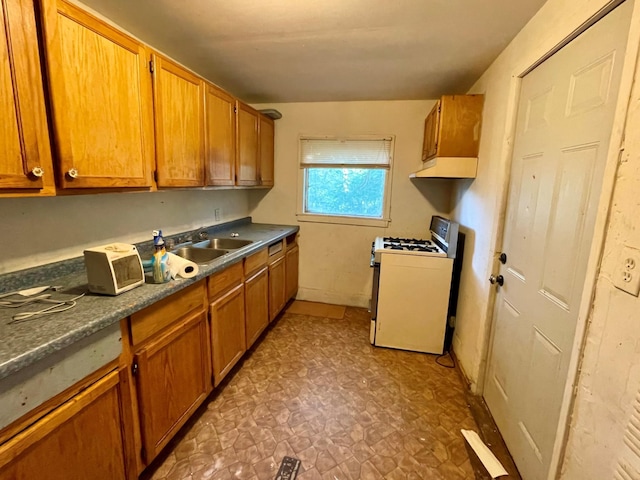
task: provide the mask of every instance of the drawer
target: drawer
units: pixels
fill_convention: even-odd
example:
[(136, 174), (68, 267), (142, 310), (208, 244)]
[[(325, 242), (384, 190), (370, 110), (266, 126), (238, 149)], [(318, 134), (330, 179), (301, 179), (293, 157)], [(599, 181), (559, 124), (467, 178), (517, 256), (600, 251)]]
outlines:
[(254, 254), (250, 256), (245, 258), (244, 263), (244, 274), (246, 278), (253, 272), (266, 265), (268, 257), (268, 249), (265, 248)]
[(284, 240), (269, 245), (268, 250), (268, 264), (270, 265), (277, 261), (280, 258), (284, 256), (285, 251), (284, 244)]
[(206, 293), (204, 279), (200, 282), (153, 304), (149, 307), (139, 312), (134, 313), (130, 318), (131, 324), (131, 335), (133, 345), (137, 345), (191, 312), (206, 309)]
[(216, 297), (230, 289), (231, 287), (239, 285), (243, 282), (243, 262), (239, 262), (228, 267), (224, 270), (208, 277), (208, 285), (209, 303)]

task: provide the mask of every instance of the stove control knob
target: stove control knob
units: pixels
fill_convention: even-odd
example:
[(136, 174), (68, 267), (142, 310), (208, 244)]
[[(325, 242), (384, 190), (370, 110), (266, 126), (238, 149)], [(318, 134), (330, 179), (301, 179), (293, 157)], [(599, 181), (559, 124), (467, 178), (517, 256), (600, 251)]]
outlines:
[(496, 275), (498, 276), (492, 275), (491, 275), (489, 279), (489, 282), (493, 285), (498, 284), (499, 286), (503, 286), (504, 284), (504, 277), (501, 275)]

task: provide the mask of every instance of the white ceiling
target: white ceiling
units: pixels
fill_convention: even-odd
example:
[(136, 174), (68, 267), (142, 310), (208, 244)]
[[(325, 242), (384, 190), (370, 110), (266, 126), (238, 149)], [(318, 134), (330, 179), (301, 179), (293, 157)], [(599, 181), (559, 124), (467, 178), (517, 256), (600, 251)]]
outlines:
[(435, 98), (446, 93), (464, 93), (541, 6), (544, 0), (162, 0), (81, 0), (86, 4), (132, 33), (245, 101), (253, 103), (272, 102), (419, 99)]

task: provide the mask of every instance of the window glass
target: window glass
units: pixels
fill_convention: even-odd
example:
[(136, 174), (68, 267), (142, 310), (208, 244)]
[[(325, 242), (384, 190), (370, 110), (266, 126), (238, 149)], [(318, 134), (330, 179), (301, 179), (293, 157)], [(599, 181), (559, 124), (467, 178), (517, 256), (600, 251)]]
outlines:
[(312, 214), (353, 216), (379, 218), (383, 217), (385, 182), (387, 171), (385, 169), (351, 168), (307, 168), (307, 187), (306, 212)]

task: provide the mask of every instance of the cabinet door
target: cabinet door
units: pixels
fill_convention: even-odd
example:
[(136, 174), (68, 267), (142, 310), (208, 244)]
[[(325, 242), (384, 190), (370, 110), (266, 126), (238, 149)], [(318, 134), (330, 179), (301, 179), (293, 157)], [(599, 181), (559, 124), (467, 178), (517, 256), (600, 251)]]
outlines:
[(260, 115), (259, 129), (260, 133), (259, 158), (260, 156), (259, 171), (260, 185), (267, 186), (274, 186), (274, 123), (273, 119)]
[(20, 195), (50, 195), (54, 193), (54, 179), (48, 133), (43, 88), (40, 71), (40, 61), (34, 9), (31, 0), (0, 2), (0, 153), (0, 193)]
[(63, 0), (44, 0), (44, 28), (47, 45), (46, 51), (55, 140), (59, 165), (59, 186), (69, 188), (148, 187), (152, 186), (153, 152), (153, 114), (151, 82), (147, 56), (144, 47), (134, 40)]
[(159, 187), (191, 187), (204, 186), (204, 81), (173, 62), (158, 55), (152, 55), (154, 69), (153, 77), (154, 81), (157, 181)]
[(426, 118), (425, 123), (422, 160), (425, 161), (432, 157), (437, 155), (438, 149), (438, 141), (440, 117), (440, 101), (438, 101)]
[(476, 157), (478, 152), (484, 95), (446, 95), (441, 98), (440, 103), (438, 142), (437, 150), (440, 157)]
[(236, 129), (235, 98), (214, 86), (207, 83), (205, 101), (206, 135), (205, 149), (206, 185), (216, 186), (221, 185), (235, 185)]
[(252, 108), (240, 102), (237, 102), (237, 145), (236, 168), (236, 184), (241, 185), (250, 186), (257, 185), (258, 183), (259, 127), (259, 113)]
[(287, 301), (295, 296), (298, 290), (299, 254), (299, 248), (297, 245), (286, 251), (286, 266), (285, 270), (286, 276), (286, 294), (285, 296)]
[(246, 329), (246, 349), (250, 348), (269, 323), (268, 298), (268, 269), (265, 265), (265, 267), (245, 282), (245, 297), (246, 317), (245, 321)]
[(272, 322), (284, 306), (286, 302), (285, 293), (286, 283), (285, 272), (285, 256), (282, 256), (273, 263), (269, 265), (269, 298), (270, 320)]
[(136, 381), (144, 452), (143, 457), (147, 464), (154, 458), (202, 402), (211, 390), (211, 377), (206, 316), (205, 312), (201, 312), (180, 322), (164, 334), (149, 343), (134, 355), (134, 369), (137, 364)]
[(241, 284), (210, 304), (212, 354), (214, 378), (214, 385), (217, 386), (230, 370), (240, 359), (246, 350), (245, 321), (244, 294), (244, 285)]
[(70, 479), (83, 479), (110, 480), (127, 478), (124, 457), (124, 445), (121, 420), (121, 395), (118, 372), (112, 372), (98, 381), (4, 444), (0, 448), (0, 479), (29, 480), (40, 478), (65, 480)]

